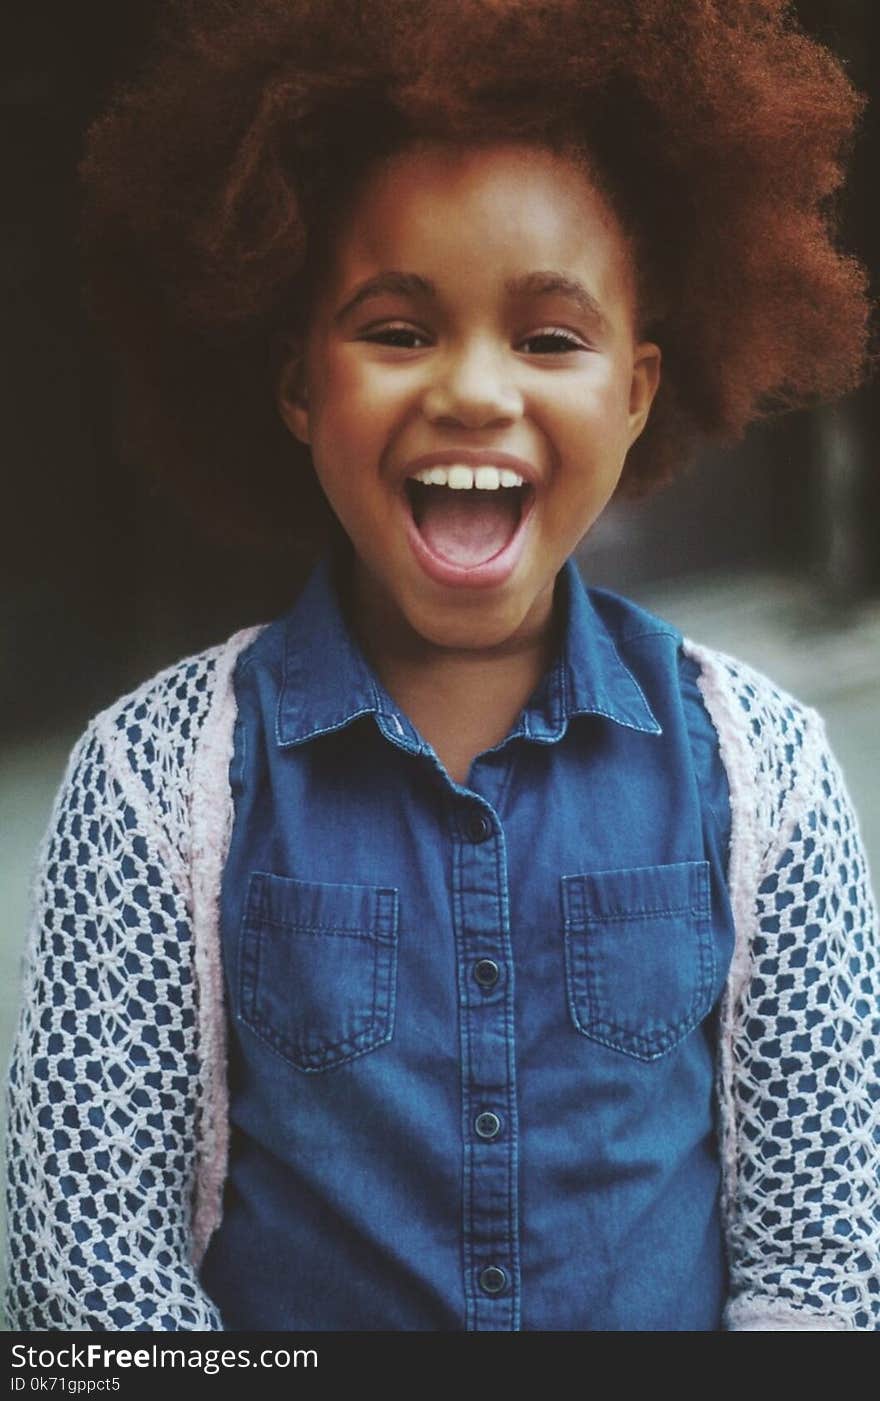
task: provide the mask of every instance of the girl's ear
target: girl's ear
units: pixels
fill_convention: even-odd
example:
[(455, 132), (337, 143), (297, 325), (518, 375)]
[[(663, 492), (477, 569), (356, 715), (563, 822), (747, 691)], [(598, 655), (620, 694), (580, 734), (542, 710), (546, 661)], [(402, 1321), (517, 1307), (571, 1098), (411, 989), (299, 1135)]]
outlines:
[(282, 359), (277, 384), (277, 404), (282, 418), (291, 433), (301, 442), (308, 445), (310, 441), (309, 409), (304, 350), (301, 345), (289, 341), (284, 344)]
[(629, 407), (630, 447), (641, 434), (646, 424), (660, 381), (662, 356), (659, 346), (651, 342), (644, 342), (636, 345), (633, 366)]

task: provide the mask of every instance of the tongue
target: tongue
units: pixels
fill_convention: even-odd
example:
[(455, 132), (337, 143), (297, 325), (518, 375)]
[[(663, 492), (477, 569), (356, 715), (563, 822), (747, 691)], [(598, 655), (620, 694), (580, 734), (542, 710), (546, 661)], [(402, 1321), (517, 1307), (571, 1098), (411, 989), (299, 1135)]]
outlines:
[(453, 563), (466, 567), (473, 567), (490, 559), (504, 548), (515, 533), (519, 520), (519, 492), (511, 490), (486, 491), (475, 489), (457, 491), (442, 487), (426, 490), (417, 521), (422, 536), (432, 551)]

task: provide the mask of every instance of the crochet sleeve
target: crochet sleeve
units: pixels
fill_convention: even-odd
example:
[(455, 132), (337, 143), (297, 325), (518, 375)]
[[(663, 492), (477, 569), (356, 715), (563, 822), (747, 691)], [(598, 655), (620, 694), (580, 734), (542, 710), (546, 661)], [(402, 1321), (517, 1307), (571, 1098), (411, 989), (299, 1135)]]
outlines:
[[(200, 1099), (197, 1013), (185, 850), (174, 836), (185, 831), (186, 767), (209, 676), (202, 664), (167, 685), (162, 701), (141, 697), (94, 722), (75, 750), (54, 811), (35, 880), (33, 925), (25, 959), (24, 1000), (10, 1072), (7, 1165), (8, 1249), (7, 1311), (10, 1327), (23, 1330), (194, 1331), (221, 1328), (218, 1312), (202, 1290), (190, 1258), (196, 1124)], [(164, 741), (156, 717), (161, 709), (166, 739), (173, 731), (177, 748)]]
[(738, 1330), (876, 1330), (880, 1323), (880, 965), (877, 914), (855, 814), (819, 716), (776, 691), (761, 678), (740, 675), (735, 693), (751, 751), (751, 763), (728, 748), (728, 766), (753, 774), (752, 803), (746, 786), (737, 783), (732, 892), (738, 925), (745, 937), (735, 956), (722, 1052), (722, 1101), (727, 1100), (726, 1187), (731, 1296), (726, 1315), (727, 1327)]

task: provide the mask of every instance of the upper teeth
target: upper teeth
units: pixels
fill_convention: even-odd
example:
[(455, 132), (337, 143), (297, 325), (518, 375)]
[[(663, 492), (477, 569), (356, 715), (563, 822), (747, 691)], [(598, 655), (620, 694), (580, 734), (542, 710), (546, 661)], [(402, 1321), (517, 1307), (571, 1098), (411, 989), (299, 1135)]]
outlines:
[(525, 479), (517, 472), (507, 468), (500, 468), (490, 465), (480, 466), (475, 469), (463, 464), (456, 464), (448, 467), (440, 466), (427, 467), (414, 474), (416, 480), (426, 484), (446, 486), (452, 489), (470, 489), (475, 487), (484, 490), (494, 490), (500, 487), (519, 487), (525, 485)]

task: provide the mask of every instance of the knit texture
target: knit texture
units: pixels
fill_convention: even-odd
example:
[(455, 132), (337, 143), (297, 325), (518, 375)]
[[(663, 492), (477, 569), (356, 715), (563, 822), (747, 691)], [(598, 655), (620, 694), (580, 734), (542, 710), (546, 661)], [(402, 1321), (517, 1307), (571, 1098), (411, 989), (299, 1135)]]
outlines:
[[(25, 961), (24, 1001), (9, 1080), (7, 1309), (10, 1326), (24, 1330), (217, 1330), (222, 1320), (198, 1283), (198, 1261), (220, 1217), (227, 1148), (225, 1039), (218, 927), (219, 888), (232, 817), (228, 770), (235, 716), (231, 669), (253, 631), (166, 671), (97, 717), (73, 752), (38, 864), (32, 930)], [(856, 821), (820, 719), (748, 668), (716, 652), (685, 643), (701, 667), (701, 690), (717, 730), (731, 791), (730, 891), (738, 937), (722, 1008), (717, 1087), (731, 1294), (724, 1319), (728, 1329), (841, 1330), (880, 1328), (880, 1040), (877, 920)]]
[(718, 1085), (731, 1294), (725, 1318), (729, 1329), (876, 1329), (880, 1324), (880, 984), (878, 920), (856, 818), (818, 713), (800, 705), (757, 673), (728, 657), (686, 644), (702, 667), (701, 690), (719, 733), (721, 753), (730, 780), (732, 827), (729, 885), (738, 937), (723, 1006)]
[(206, 1199), (217, 1215), (226, 1151), (225, 1050), (216, 903), (231, 804), (226, 777), (231, 749), (231, 666), (252, 632), (165, 671), (95, 719), (73, 752), (40, 855), (33, 897), (34, 923), (25, 959), (24, 1002), (9, 1079), (8, 1155), (8, 1323), (19, 1330), (219, 1330), (220, 1316), (199, 1286), (192, 1261)]

